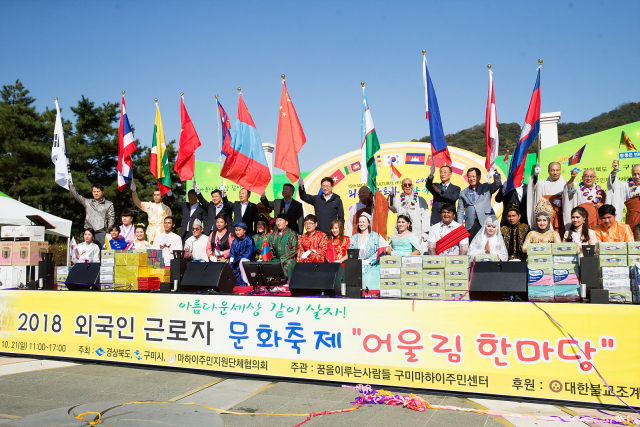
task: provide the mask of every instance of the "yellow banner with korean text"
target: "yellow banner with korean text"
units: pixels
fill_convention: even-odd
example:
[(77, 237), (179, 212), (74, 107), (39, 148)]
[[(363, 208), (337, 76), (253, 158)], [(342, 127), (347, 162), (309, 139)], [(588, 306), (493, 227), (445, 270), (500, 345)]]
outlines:
[[(109, 292), (8, 291), (0, 291), (0, 353), (41, 355), (129, 364), (162, 366), (282, 377), (429, 389), (621, 405), (616, 395), (632, 406), (640, 405), (640, 333), (629, 325), (640, 324), (640, 307), (624, 305), (544, 304), (496, 302), (403, 300), (367, 300)], [(601, 380), (596, 367), (613, 391)], [(545, 310), (564, 330), (548, 318)]]

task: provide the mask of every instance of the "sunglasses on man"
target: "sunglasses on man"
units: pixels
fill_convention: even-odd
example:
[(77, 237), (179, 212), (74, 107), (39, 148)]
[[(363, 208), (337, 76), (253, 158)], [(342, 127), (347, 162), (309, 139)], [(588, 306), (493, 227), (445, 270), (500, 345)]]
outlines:
[(197, 231), (202, 230), (202, 229), (198, 227), (195, 227), (190, 230), (195, 231)]

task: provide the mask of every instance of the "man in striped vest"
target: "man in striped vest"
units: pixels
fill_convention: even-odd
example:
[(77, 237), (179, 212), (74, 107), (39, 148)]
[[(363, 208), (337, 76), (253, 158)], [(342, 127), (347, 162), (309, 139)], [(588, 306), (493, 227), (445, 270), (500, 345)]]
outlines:
[(464, 226), (453, 220), (456, 210), (456, 206), (445, 202), (440, 208), (441, 221), (431, 226), (428, 239), (429, 255), (466, 255), (469, 247), (469, 233)]

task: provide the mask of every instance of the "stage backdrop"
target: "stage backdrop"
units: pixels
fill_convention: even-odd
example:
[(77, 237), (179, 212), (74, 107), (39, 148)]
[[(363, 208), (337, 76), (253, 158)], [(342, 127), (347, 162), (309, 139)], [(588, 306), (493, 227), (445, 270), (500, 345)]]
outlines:
[[(618, 395), (633, 406), (640, 406), (640, 334), (635, 326), (640, 323), (640, 308), (632, 305), (544, 304), (497, 302), (256, 297), (252, 296), (35, 291), (0, 291), (0, 353), (43, 355), (126, 364), (156, 365), (179, 369), (197, 369), (280, 377), (369, 384), (611, 404), (621, 404), (595, 372), (594, 366)], [(546, 311), (567, 330), (560, 330), (540, 308)], [(568, 334), (575, 339), (584, 352), (580, 351)]]

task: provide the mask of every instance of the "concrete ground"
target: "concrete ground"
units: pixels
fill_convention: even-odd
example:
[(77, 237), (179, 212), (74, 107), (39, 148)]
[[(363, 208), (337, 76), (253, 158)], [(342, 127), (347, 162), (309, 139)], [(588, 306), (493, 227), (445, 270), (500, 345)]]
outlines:
[[(93, 364), (79, 364), (45, 360), (0, 357), (0, 426), (87, 426), (87, 423), (73, 417), (84, 412), (103, 412), (99, 425), (126, 426), (185, 426), (202, 425), (238, 427), (259, 426), (293, 426), (305, 420), (306, 416), (252, 415), (261, 413), (274, 414), (302, 414), (353, 408), (351, 403), (360, 393), (337, 385), (326, 385), (287, 381), (262, 380), (256, 377), (232, 377), (202, 373)], [(505, 418), (453, 411), (428, 409), (424, 412), (385, 405), (365, 405), (355, 411), (315, 417), (304, 426), (385, 426), (396, 425), (441, 427), (464, 426), (514, 426), (518, 427), (567, 425), (560, 422), (547, 422), (509, 417)], [(563, 416), (578, 415), (604, 416), (595, 410), (488, 399), (475, 399), (416, 393), (432, 404), (481, 409), (487, 408), (508, 413)], [(167, 402), (162, 404), (150, 403), (120, 406), (135, 401)], [(241, 414), (221, 414), (217, 411), (202, 406), (236, 412)], [(92, 421), (97, 415), (86, 415), (84, 421)], [(179, 405), (174, 403), (193, 403), (203, 406)], [(585, 423), (576, 422), (571, 425), (579, 426)]]

